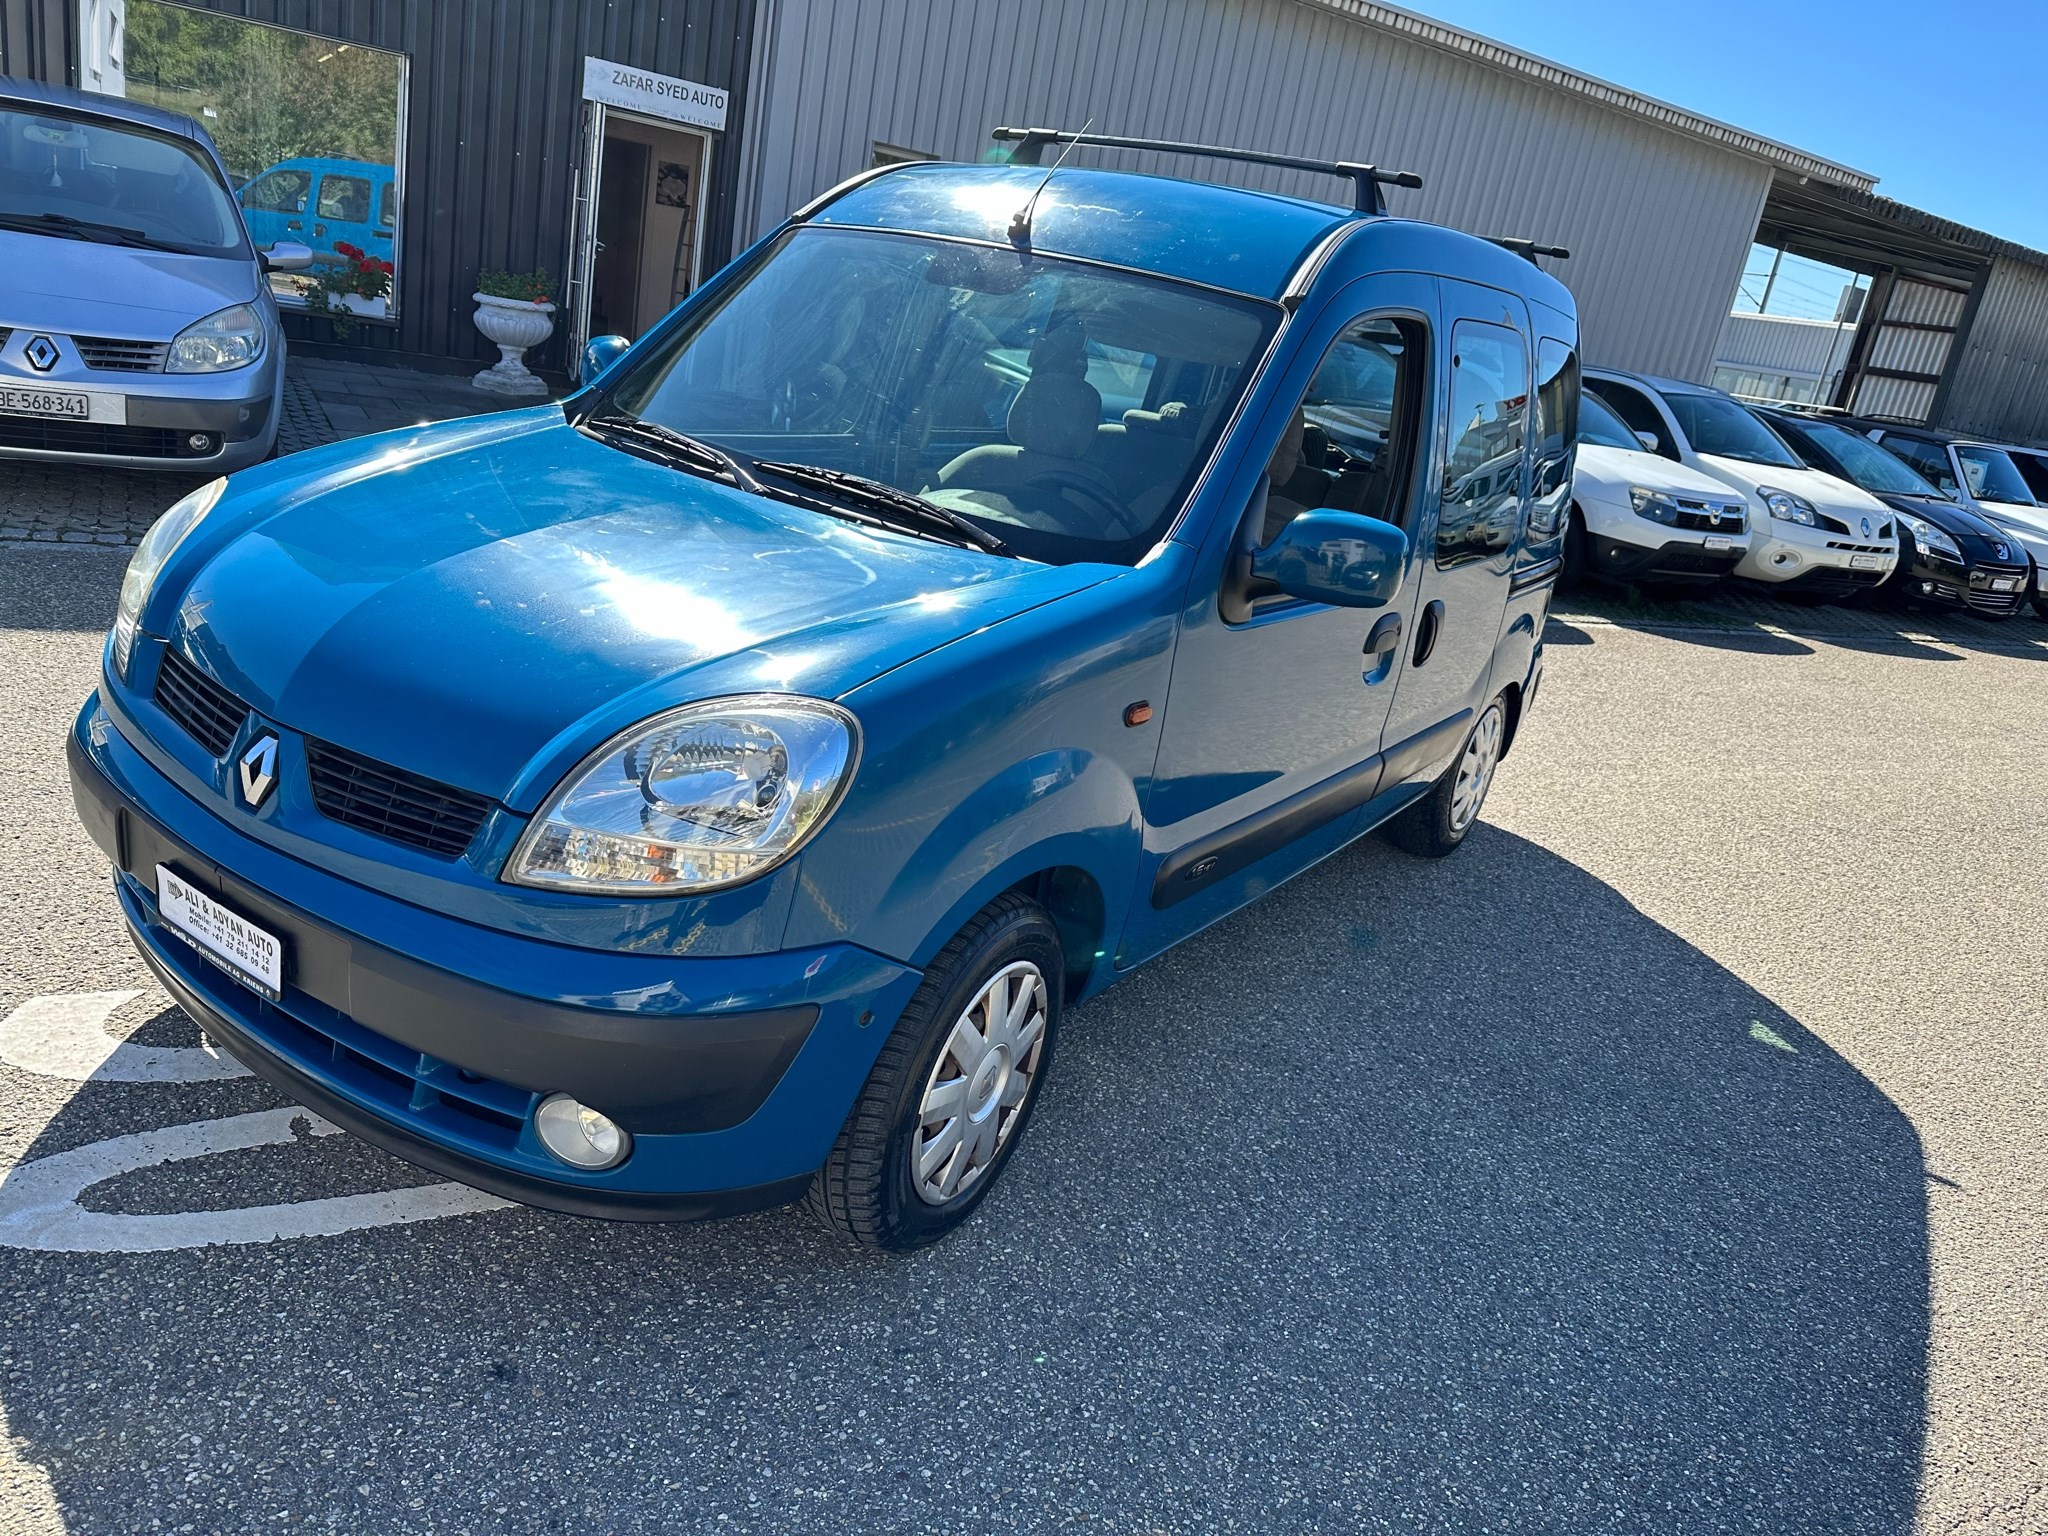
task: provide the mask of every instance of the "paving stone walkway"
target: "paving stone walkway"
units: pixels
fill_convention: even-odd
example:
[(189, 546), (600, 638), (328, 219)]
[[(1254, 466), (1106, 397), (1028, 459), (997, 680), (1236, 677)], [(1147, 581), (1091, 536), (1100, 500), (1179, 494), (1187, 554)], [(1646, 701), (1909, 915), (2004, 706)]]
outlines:
[[(288, 362), (278, 451), (289, 453), (360, 435), (432, 421), (485, 413), (534, 402), (509, 400), (474, 389), (467, 376), (325, 359), (292, 357)], [(167, 506), (211, 477), (205, 474), (125, 470), (0, 459), (0, 548), (8, 542), (132, 545)]]

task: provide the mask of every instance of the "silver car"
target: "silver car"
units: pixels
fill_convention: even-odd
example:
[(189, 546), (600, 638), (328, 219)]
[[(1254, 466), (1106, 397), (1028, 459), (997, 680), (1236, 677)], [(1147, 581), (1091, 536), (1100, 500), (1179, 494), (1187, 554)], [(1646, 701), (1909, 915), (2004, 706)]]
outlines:
[(0, 78), (0, 323), (0, 456), (190, 471), (228, 472), (262, 460), (272, 453), (281, 415), (285, 342), (266, 272), (303, 269), (311, 260), (305, 247), (280, 244), (261, 254), (251, 245), (217, 149), (203, 129), (188, 118), (112, 97)]

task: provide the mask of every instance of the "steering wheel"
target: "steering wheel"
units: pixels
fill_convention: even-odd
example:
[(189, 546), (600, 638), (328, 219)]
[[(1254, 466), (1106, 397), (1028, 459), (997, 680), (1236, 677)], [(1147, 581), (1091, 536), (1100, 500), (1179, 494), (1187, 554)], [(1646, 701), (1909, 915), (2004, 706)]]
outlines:
[(1128, 513), (1112, 491), (1088, 476), (1070, 470), (1046, 470), (1027, 477), (1017, 485), (1019, 491), (1045, 486), (1060, 495), (1071, 495), (1104, 515), (1104, 521), (1121, 537), (1133, 537), (1144, 530), (1130, 526)]

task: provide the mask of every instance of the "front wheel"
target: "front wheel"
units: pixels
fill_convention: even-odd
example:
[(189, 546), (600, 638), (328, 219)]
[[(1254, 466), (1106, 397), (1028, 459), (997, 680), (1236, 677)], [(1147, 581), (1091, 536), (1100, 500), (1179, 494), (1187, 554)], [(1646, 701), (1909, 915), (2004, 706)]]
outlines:
[(1050, 1064), (1060, 1013), (1064, 958), (1056, 924), (1037, 902), (1011, 892), (984, 909), (941, 951), (889, 1037), (830, 1155), (812, 1182), (805, 1204), (827, 1227), (866, 1246), (907, 1251), (935, 1242), (966, 1219), (985, 1196), (1017, 1145)]
[(1425, 796), (1399, 813), (1383, 828), (1387, 839), (1408, 853), (1421, 857), (1441, 858), (1457, 850), (1477, 821), (1501, 755), (1505, 736), (1504, 695), (1491, 700), (1474, 725), (1456, 759)]

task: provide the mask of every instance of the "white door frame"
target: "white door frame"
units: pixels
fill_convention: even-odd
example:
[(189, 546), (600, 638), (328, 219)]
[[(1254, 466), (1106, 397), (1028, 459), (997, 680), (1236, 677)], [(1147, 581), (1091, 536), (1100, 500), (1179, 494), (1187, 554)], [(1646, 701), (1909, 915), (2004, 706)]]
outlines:
[(613, 107), (598, 101), (586, 100), (581, 150), (572, 188), (572, 230), (567, 291), (569, 315), (569, 373), (579, 383), (583, 351), (590, 338), (590, 292), (597, 246), (597, 222), (606, 126), (612, 118), (698, 138), (702, 145), (692, 237), (692, 291), (703, 282), (702, 253), (708, 210), (708, 189), (717, 134), (666, 118)]

